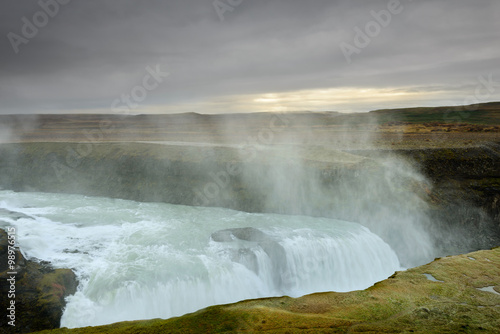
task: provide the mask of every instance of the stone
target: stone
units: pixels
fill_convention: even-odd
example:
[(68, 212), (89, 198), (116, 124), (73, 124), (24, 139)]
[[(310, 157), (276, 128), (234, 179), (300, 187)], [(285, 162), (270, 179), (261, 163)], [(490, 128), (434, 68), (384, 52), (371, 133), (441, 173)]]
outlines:
[[(8, 236), (6, 232), (0, 229), (0, 296), (0, 308), (5, 311), (14, 301), (15, 309), (15, 318), (0, 317), (0, 333), (6, 332), (13, 333), (26, 333), (48, 329), (59, 328), (63, 310), (66, 304), (65, 298), (75, 293), (78, 284), (75, 273), (69, 269), (54, 269), (48, 264), (25, 259), (20, 250), (16, 248), (16, 274), (10, 274), (11, 270), (5, 260), (8, 254)], [(15, 288), (9, 283), (8, 278), (15, 282)], [(9, 324), (14, 318), (15, 327)]]

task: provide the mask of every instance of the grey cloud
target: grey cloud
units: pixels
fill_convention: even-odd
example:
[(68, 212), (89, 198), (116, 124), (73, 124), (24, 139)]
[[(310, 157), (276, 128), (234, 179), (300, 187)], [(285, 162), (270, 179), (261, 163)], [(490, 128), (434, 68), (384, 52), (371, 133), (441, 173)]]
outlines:
[(474, 81), (478, 75), (490, 73), (500, 67), (500, 50), (495, 46), (498, 40), (500, 3), (494, 0), (458, 0), (418, 1), (400, 0), (405, 10), (393, 17), (389, 26), (383, 29), (359, 55), (354, 55), (352, 64), (347, 64), (339, 47), (340, 42), (352, 43), (356, 26), (362, 28), (373, 18), (369, 11), (387, 9), (388, 0), (365, 1), (355, 0), (330, 1), (270, 0), (245, 0), (221, 22), (210, 0), (160, 1), (80, 1), (74, 0), (60, 8), (60, 12), (25, 45), (21, 45), (19, 54), (14, 53), (6, 36), (9, 31), (20, 33), (22, 16), (31, 17), (40, 7), (36, 2), (4, 1), (0, 6), (0, 89), (0, 113), (62, 111), (70, 109), (107, 109), (115, 98), (139, 83), (147, 67), (158, 63), (172, 74), (158, 89), (152, 92), (145, 103), (162, 104), (190, 102), (225, 96), (321, 88), (356, 87), (442, 86), (451, 88), (458, 83)]

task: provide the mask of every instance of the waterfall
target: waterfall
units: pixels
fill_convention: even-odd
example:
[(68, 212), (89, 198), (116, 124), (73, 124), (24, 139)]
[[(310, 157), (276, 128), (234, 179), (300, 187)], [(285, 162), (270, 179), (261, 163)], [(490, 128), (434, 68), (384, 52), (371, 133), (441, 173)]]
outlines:
[(245, 299), (287, 295), (294, 297), (321, 291), (349, 291), (366, 288), (401, 269), (396, 254), (383, 240), (359, 224), (332, 219), (270, 214), (253, 214), (218, 208), (205, 208), (155, 203), (142, 203), (131, 201), (70, 195), (0, 191), (0, 227), (15, 226), (20, 247), (28, 257), (49, 261), (56, 267), (72, 268), (80, 279), (77, 294), (68, 297), (61, 325), (67, 327), (93, 326), (127, 320), (172, 317), (195, 311), (206, 306), (234, 302)]

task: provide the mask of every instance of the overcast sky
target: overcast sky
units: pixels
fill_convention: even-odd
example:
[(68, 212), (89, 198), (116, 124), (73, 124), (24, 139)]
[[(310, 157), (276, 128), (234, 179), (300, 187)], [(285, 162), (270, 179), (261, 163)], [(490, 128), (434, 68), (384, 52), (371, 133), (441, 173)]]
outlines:
[(207, 113), (298, 110), (356, 112), (388, 107), (451, 105), (500, 100), (500, 0), (401, 0), (399, 6), (396, 0), (216, 0), (119, 0), (62, 0), (54, 7), (55, 0), (28, 1), (2, 0), (0, 7), (0, 114), (29, 113), (97, 112), (112, 113), (158, 113), (191, 112)]

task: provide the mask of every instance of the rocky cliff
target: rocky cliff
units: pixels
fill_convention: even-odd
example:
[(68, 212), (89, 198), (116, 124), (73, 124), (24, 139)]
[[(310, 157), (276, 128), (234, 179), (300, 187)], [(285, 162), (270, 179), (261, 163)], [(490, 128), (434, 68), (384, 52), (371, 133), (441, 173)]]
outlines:
[(77, 283), (75, 274), (69, 269), (54, 269), (47, 263), (26, 260), (18, 248), (13, 248), (11, 235), (0, 229), (0, 295), (0, 308), (5, 311), (6, 317), (0, 318), (0, 333), (28, 333), (48, 329), (59, 328), (66, 297), (76, 292)]
[[(302, 147), (291, 152), (281, 149), (273, 151), (265, 150), (252, 152), (225, 146), (168, 145), (137, 143), (26, 143), (0, 145), (0, 187), (17, 191), (61, 192), (188, 205), (217, 206), (252, 212), (267, 212), (321, 216), (361, 222), (388, 240), (403, 220), (413, 219), (408, 224), (421, 224), (431, 232), (435, 246), (445, 254), (456, 254), (500, 245), (500, 145), (493, 143), (475, 147), (457, 148), (386, 150), (332, 150), (316, 146)], [(392, 219), (389, 227), (380, 228), (374, 221), (386, 221)], [(396, 249), (405, 245), (390, 244)]]

